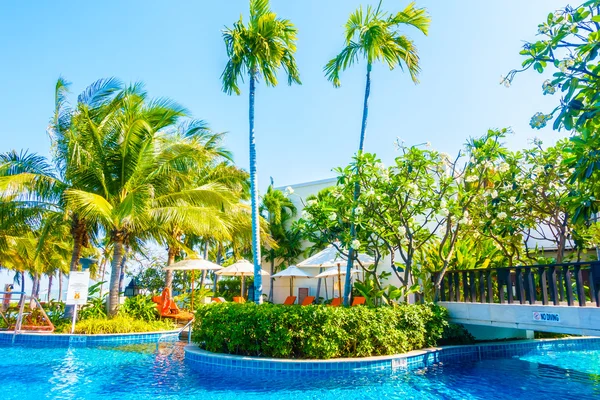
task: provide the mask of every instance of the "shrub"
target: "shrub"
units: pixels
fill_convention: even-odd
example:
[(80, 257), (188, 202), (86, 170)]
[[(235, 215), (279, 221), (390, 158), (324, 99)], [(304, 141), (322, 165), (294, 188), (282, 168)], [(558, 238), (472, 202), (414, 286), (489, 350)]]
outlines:
[(159, 317), (156, 303), (152, 301), (152, 296), (137, 295), (139, 296), (130, 297), (126, 298), (124, 304), (120, 307), (119, 312), (120, 313), (135, 319), (146, 321), (156, 321)]
[(475, 340), (474, 336), (462, 325), (453, 323), (449, 323), (443, 330), (442, 338), (438, 342), (439, 345), (464, 345), (473, 344)]
[[(150, 332), (169, 330), (174, 329), (175, 325), (170, 321), (144, 321), (125, 316), (119, 316), (110, 319), (106, 318), (90, 318), (77, 322), (75, 328), (75, 333), (80, 334), (108, 334), (127, 333)], [(67, 324), (61, 327), (62, 333), (68, 333), (71, 326)]]
[(285, 306), (268, 304), (258, 305), (251, 303), (239, 304), (225, 303), (203, 305), (197, 310), (192, 339), (198, 346), (212, 352), (265, 357), (309, 359), (326, 359), (340, 357), (360, 357), (395, 354), (435, 345), (447, 324), (447, 310), (432, 304), (374, 308), (364, 307), (349, 308), (316, 306)]

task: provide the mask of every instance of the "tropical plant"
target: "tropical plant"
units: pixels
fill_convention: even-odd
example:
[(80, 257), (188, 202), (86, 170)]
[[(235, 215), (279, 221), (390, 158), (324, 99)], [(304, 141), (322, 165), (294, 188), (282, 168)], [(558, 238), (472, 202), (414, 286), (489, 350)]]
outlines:
[(120, 309), (118, 314), (123, 314), (137, 320), (150, 321), (158, 320), (159, 316), (156, 303), (152, 301), (152, 296), (138, 295), (139, 296), (127, 297), (124, 303)]
[[(415, 45), (409, 38), (399, 32), (402, 26), (410, 26), (416, 28), (427, 36), (430, 20), (425, 9), (421, 8), (416, 8), (415, 3), (411, 3), (402, 11), (395, 13), (391, 13), (381, 10), (382, 0), (380, 0), (378, 7), (374, 9), (370, 6), (364, 11), (362, 6), (351, 14), (346, 24), (345, 41), (345, 47), (337, 56), (328, 62), (324, 69), (326, 76), (336, 88), (340, 86), (340, 72), (355, 64), (361, 58), (365, 58), (367, 71), (360, 138), (358, 152), (358, 157), (363, 153), (368, 114), (368, 107), (371, 85), (371, 73), (373, 62), (383, 62), (392, 70), (397, 67), (406, 68), (410, 74), (414, 83), (418, 83), (418, 75), (420, 71), (419, 58)], [(354, 259), (353, 255), (354, 249), (350, 248), (349, 253), (345, 283), (344, 304), (349, 305), (351, 286), (351, 275)], [(354, 187), (354, 201), (360, 196), (360, 186), (357, 181)], [(352, 240), (356, 239), (356, 224), (351, 223), (350, 232)]]
[(265, 248), (266, 255), (265, 260), (270, 263), (270, 267), (271, 283), (268, 297), (268, 301), (273, 302), (273, 275), (276, 271), (276, 268), (282, 264), (290, 265), (301, 253), (300, 232), (292, 228), (290, 222), (290, 218), (296, 215), (297, 210), (295, 205), (282, 191), (274, 189), (271, 183), (262, 199), (262, 203), (260, 209), (261, 213), (269, 223), (270, 234), (276, 244)]
[(296, 83), (300, 84), (299, 72), (294, 57), (296, 46), (296, 28), (289, 20), (278, 18), (276, 14), (271, 11), (268, 0), (250, 0), (250, 15), (248, 25), (245, 24), (242, 17), (231, 27), (224, 30), (223, 35), (229, 60), (222, 74), (223, 90), (229, 94), (236, 93), (238, 96), (241, 92), (238, 83), (247, 73), (249, 81), (249, 137), (252, 231), (252, 247), (255, 275), (254, 283), (255, 302), (262, 302), (262, 278), (259, 272), (261, 268), (259, 214), (258, 183), (256, 169), (256, 156), (254, 122), (255, 87), (258, 80), (262, 78), (268, 86), (277, 86), (277, 70), (282, 67), (288, 76), (288, 84)]

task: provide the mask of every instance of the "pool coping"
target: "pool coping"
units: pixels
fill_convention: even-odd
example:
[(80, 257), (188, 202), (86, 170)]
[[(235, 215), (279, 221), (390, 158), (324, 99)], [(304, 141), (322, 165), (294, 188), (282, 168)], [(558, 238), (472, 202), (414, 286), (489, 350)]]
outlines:
[(478, 361), (486, 359), (495, 359), (521, 356), (533, 351), (540, 353), (551, 351), (558, 351), (600, 349), (600, 337), (577, 337), (574, 338), (521, 340), (515, 341), (478, 343), (473, 345), (443, 346), (411, 351), (407, 353), (385, 356), (320, 360), (312, 359), (307, 360), (267, 358), (214, 353), (203, 350), (195, 345), (186, 345), (185, 350), (185, 361), (193, 368), (202, 369), (207, 366), (228, 370), (239, 370), (263, 372), (302, 373), (334, 371), (344, 372), (403, 369), (408, 370), (425, 368), (434, 365), (460, 361)]
[(180, 330), (163, 331), (113, 334), (64, 334), (23, 332), (19, 333), (9, 332), (0, 332), (0, 345), (16, 345), (36, 347), (95, 347), (99, 346), (112, 345), (116, 346), (121, 345), (174, 341), (179, 339)]

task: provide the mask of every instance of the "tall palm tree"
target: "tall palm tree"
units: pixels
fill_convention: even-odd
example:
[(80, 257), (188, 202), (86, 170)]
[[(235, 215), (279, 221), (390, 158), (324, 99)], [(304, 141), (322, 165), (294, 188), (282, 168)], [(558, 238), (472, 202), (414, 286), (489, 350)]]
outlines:
[(270, 10), (269, 0), (250, 0), (250, 16), (248, 25), (244, 24), (242, 17), (231, 27), (224, 30), (223, 35), (229, 60), (222, 74), (223, 90), (229, 94), (234, 93), (238, 95), (241, 93), (238, 83), (247, 73), (249, 80), (249, 143), (252, 219), (252, 244), (254, 267), (254, 288), (255, 302), (262, 303), (262, 278), (260, 274), (261, 263), (260, 248), (258, 184), (256, 168), (256, 156), (254, 122), (255, 86), (257, 81), (262, 78), (268, 86), (277, 86), (277, 69), (283, 68), (288, 78), (288, 84), (301, 83), (294, 56), (296, 49), (297, 30), (289, 20), (278, 18), (276, 14)]
[[(378, 61), (384, 63), (392, 70), (398, 67), (407, 69), (414, 83), (418, 83), (418, 75), (420, 71), (419, 58), (416, 47), (412, 41), (400, 32), (401, 27), (406, 26), (414, 27), (427, 35), (430, 22), (430, 18), (425, 9), (416, 7), (414, 2), (409, 4), (404, 10), (394, 14), (381, 10), (382, 0), (380, 0), (378, 7), (374, 9), (369, 5), (365, 12), (361, 6), (351, 14), (346, 24), (345, 41), (345, 46), (337, 56), (329, 61), (324, 68), (325, 75), (336, 87), (340, 87), (340, 73), (355, 64), (361, 59), (366, 59), (366, 81), (358, 155), (363, 154), (368, 114), (368, 105), (371, 87), (371, 73), (373, 63)], [(350, 247), (345, 281), (344, 304), (348, 306), (351, 292), (351, 276), (350, 272), (353, 267), (354, 255), (354, 250)], [(354, 200), (358, 199), (360, 192), (359, 184), (355, 183)], [(351, 230), (351, 237), (353, 241), (356, 237), (356, 227), (352, 223)]]

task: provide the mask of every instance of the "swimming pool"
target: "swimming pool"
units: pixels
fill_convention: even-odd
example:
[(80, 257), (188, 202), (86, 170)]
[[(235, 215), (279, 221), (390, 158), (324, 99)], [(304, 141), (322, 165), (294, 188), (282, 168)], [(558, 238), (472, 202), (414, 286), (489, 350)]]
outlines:
[(543, 355), (531, 354), (513, 358), (444, 364), (409, 372), (400, 370), (394, 371), (360, 372), (340, 374), (331, 372), (297, 376), (281, 374), (205, 370), (199, 372), (184, 363), (183, 343), (161, 343), (157, 352), (156, 344), (133, 345), (108, 348), (48, 348), (0, 347), (1, 366), (0, 383), (2, 399), (154, 399), (158, 400), (169, 399), (245, 400), (250, 399), (333, 399), (338, 400), (361, 399), (548, 399), (600, 397), (600, 350), (552, 352)]

